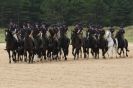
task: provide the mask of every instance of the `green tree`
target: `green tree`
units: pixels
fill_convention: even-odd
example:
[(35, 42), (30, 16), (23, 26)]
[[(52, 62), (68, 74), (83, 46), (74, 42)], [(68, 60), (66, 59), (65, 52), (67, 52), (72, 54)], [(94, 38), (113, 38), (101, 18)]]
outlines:
[(132, 9), (131, 0), (115, 0), (113, 3), (112, 8), (110, 13), (111, 15), (111, 23), (115, 25), (119, 25), (123, 24), (127, 25), (131, 23), (131, 19), (130, 16), (132, 12)]

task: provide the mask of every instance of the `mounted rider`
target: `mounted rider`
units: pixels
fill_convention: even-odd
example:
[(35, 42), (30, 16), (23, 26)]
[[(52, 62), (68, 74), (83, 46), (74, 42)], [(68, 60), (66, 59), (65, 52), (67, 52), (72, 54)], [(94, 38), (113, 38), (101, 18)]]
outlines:
[(114, 34), (115, 30), (113, 26), (110, 26), (109, 31), (111, 32), (111, 36), (115, 44), (116, 44), (116, 42)]
[(114, 38), (114, 34), (115, 30), (113, 27), (114, 26), (110, 26), (109, 30), (111, 33), (112, 38)]
[(117, 36), (117, 35), (121, 34), (122, 36), (123, 41), (125, 39), (124, 34), (125, 34), (125, 30), (123, 25), (121, 25), (120, 28), (116, 34), (116, 38)]
[(79, 36), (81, 39), (83, 36), (83, 30), (82, 32), (83, 28), (81, 23), (77, 23), (79, 24), (76, 24), (74, 29), (72, 33), (73, 37), (75, 36)]

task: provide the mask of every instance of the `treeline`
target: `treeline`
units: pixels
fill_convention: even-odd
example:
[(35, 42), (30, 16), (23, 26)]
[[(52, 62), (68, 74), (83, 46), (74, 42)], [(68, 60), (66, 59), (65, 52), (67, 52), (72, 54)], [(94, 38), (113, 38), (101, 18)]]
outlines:
[(99, 24), (107, 26), (108, 25), (122, 25), (120, 24), (128, 25), (132, 25), (133, 23), (133, 0), (0, 0), (0, 25), (3, 26), (4, 26), (9, 23), (10, 20), (12, 20), (18, 23), (21, 23), (27, 21), (33, 22), (38, 21), (36, 22), (46, 21), (47, 23), (51, 23), (64, 22), (68, 24), (68, 25), (72, 25), (76, 23), (77, 22), (81, 22), (85, 24)]

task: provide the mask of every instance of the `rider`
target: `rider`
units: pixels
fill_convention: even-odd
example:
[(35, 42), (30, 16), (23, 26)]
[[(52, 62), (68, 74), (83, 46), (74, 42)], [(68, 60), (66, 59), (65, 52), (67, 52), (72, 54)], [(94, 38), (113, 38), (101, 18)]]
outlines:
[(15, 27), (14, 29), (14, 23), (11, 21), (9, 24), (9, 29), (8, 27), (9, 31), (14, 31)]
[(105, 31), (102, 26), (99, 26), (98, 30), (99, 34), (104, 35), (105, 35)]
[(117, 37), (118, 34), (122, 34), (123, 41), (125, 38), (124, 37), (125, 31), (124, 26), (121, 25), (119, 30), (116, 35)]
[(21, 37), (23, 41), (26, 34), (26, 25), (24, 23), (20, 31)]
[(124, 26), (120, 26), (120, 30), (119, 31), (124, 34), (125, 34), (125, 31)]
[(114, 30), (113, 26), (110, 26), (109, 30), (111, 33), (112, 38), (114, 39), (114, 35), (115, 29)]
[(74, 30), (73, 29), (73, 34), (82, 34), (83, 27), (82, 27), (81, 23), (77, 23), (79, 24), (76, 24)]
[(46, 34), (47, 32), (47, 28), (45, 23), (41, 23), (40, 30), (43, 34)]

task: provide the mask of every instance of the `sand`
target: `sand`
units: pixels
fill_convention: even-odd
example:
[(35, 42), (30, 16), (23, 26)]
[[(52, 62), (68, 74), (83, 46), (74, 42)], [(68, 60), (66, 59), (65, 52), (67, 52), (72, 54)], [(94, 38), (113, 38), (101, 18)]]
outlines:
[[(130, 50), (129, 57), (127, 58), (121, 58), (115, 59), (117, 58), (109, 59), (101, 59), (97, 60), (90, 58), (92, 59), (84, 59), (80, 58), (80, 59), (75, 61), (74, 62), (73, 57), (70, 53), (68, 61), (63, 61), (65, 60), (60, 61), (56, 61), (40, 63), (30, 64), (24, 63), (20, 63), (14, 64), (16, 63), (9, 64), (8, 57), (8, 56), (5, 50), (4, 52), (5, 44), (0, 44), (0, 88), (133, 88), (133, 57), (132, 59), (133, 53), (133, 44), (129, 44)], [(71, 50), (70, 48), (70, 52), (71, 54)]]

